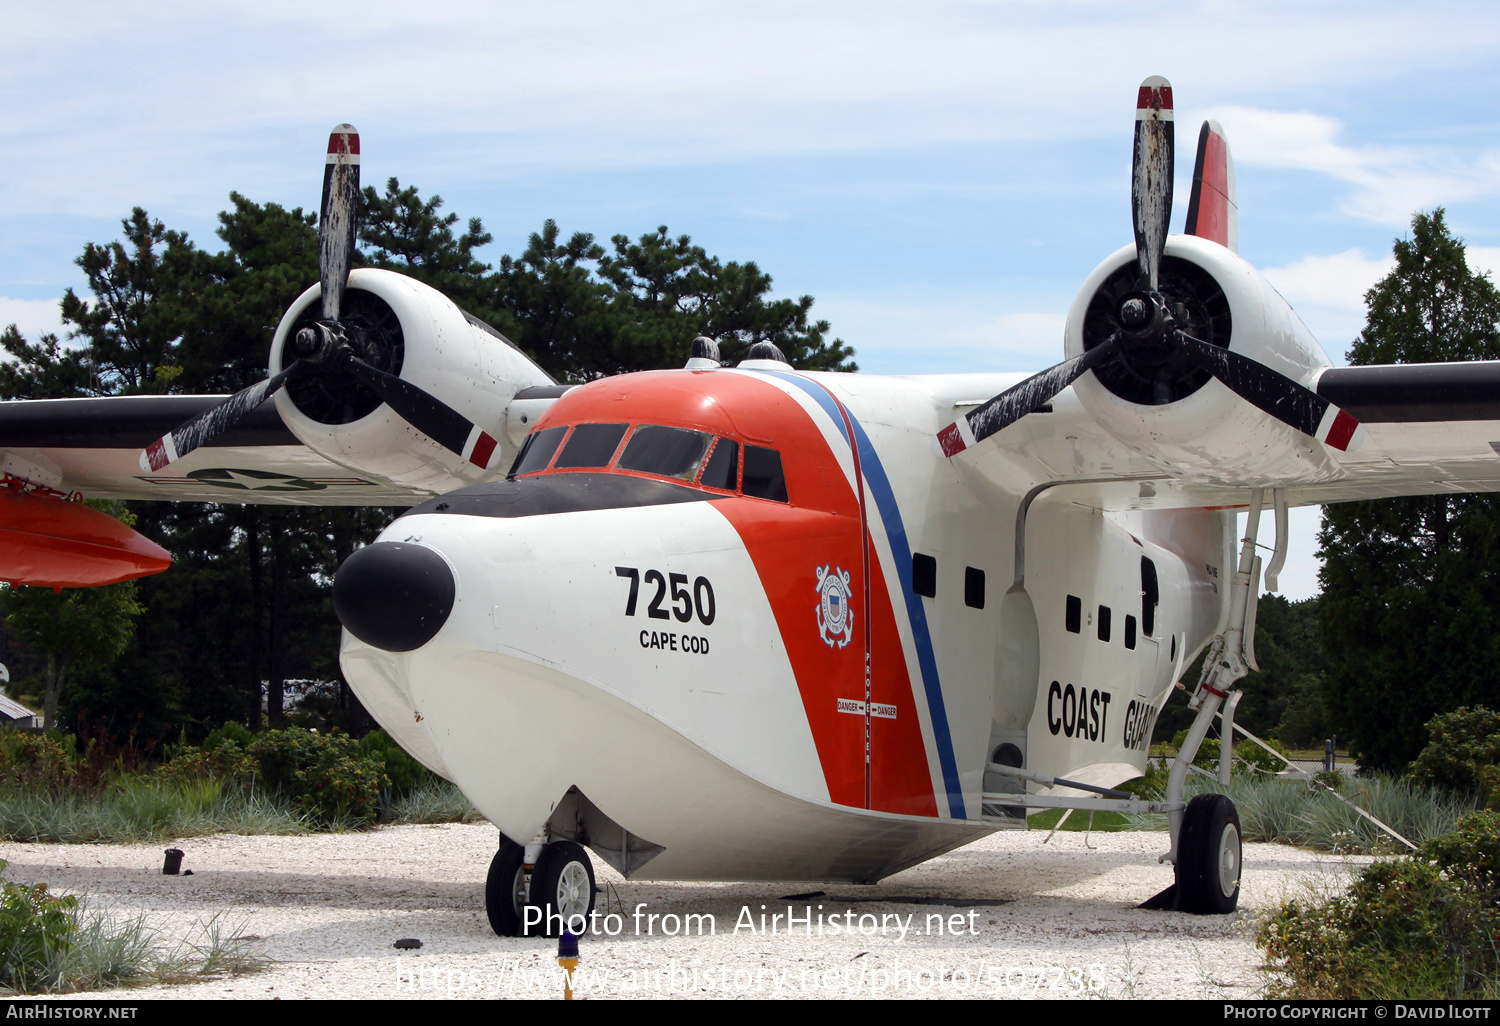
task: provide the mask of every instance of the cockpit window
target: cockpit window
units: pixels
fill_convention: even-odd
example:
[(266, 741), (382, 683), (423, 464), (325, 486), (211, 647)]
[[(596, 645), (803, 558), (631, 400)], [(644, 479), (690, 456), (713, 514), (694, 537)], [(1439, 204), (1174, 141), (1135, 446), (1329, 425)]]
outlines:
[(527, 437), (507, 477), (513, 478), (522, 474), (531, 473), (545, 469), (558, 447), (567, 430), (566, 426), (557, 426), (534, 432)]
[[(776, 449), (740, 444), (737, 440), (694, 429), (647, 424), (581, 424), (570, 427), (562, 425), (537, 430), (527, 437), (508, 476), (512, 478), (550, 470), (607, 469), (619, 454), (611, 472), (642, 473), (670, 478), (701, 487), (786, 503), (790, 499), (781, 456)], [(620, 444), (629, 430), (630, 434), (622, 452)]]
[(781, 502), (788, 502), (788, 494), (780, 454), (775, 450), (746, 445), (743, 476), (743, 491), (745, 495), (769, 499)]
[(555, 464), (555, 468), (590, 468), (603, 467), (609, 464), (628, 426), (624, 424), (582, 424), (575, 427)]
[(678, 428), (653, 425), (642, 425), (635, 430), (618, 463), (621, 469), (639, 471), (692, 482), (708, 444), (713, 436), (707, 433)]
[(716, 444), (705, 466), (700, 483), (707, 487), (732, 491), (736, 490), (738, 471), (738, 445), (735, 441), (721, 437)]

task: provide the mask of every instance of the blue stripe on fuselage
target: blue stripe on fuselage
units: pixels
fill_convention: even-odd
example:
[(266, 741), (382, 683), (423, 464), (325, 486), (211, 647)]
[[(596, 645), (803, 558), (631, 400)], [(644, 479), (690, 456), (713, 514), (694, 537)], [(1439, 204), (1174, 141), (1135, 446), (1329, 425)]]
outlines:
[[(967, 819), (945, 708), (942, 690), (924, 607), (912, 584), (912, 554), (896, 500), (880, 458), (859, 421), (845, 404), (857, 440), (863, 476), (876, 502), (896, 565), (897, 575), (905, 601), (917, 653), (951, 816), (960, 819)], [(849, 439), (838, 406), (829, 392), (819, 384), (794, 373), (771, 371), (756, 371), (790, 382), (809, 394), (829, 416), (847, 443)]]

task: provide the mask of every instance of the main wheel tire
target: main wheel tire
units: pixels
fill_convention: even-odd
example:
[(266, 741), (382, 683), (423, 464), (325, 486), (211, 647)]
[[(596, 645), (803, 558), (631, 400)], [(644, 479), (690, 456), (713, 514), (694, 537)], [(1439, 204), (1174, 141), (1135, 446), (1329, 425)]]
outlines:
[(527, 882), (524, 869), (525, 848), (503, 837), (500, 846), (491, 863), (486, 880), (485, 901), (487, 917), (494, 932), (500, 936), (522, 936), (525, 906), (527, 901)]
[(1233, 802), (1223, 794), (1202, 794), (1192, 799), (1185, 811), (1179, 836), (1176, 872), (1180, 910), (1196, 914), (1227, 914), (1236, 911), (1239, 896), (1242, 855), (1240, 824)]
[(581, 845), (570, 841), (558, 841), (548, 844), (537, 861), (533, 870), (529, 901), (540, 908), (542, 916), (540, 927), (534, 932), (547, 936), (559, 936), (565, 926), (577, 935), (586, 932), (595, 901), (595, 877), (589, 855)]

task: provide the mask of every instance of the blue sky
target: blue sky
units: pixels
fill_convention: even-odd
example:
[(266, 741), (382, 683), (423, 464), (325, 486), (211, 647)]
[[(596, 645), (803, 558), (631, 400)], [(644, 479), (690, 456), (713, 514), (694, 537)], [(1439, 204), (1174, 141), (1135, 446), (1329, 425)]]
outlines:
[[(316, 205), (327, 130), (345, 120), (361, 129), (366, 184), (395, 175), (465, 217), (479, 215), (496, 238), (484, 259), (517, 252), (549, 216), (566, 231), (639, 234), (664, 224), (725, 259), (756, 260), (784, 295), (808, 294), (869, 372), (1041, 369), (1059, 358), (1062, 317), (1079, 283), (1099, 260), (1130, 239), (1128, 180), (1135, 87), (1146, 75), (1163, 74), (1174, 83), (1180, 136), (1175, 230), (1181, 227), (1197, 124), (1208, 115), (1223, 122), (1238, 164), (1241, 252), (1268, 273), (1337, 360), (1362, 324), (1361, 294), (1384, 272), (1391, 244), (1416, 210), (1444, 205), (1478, 267), (1500, 266), (1500, 8), (1478, 3), (1042, 3), (479, 3), (6, 3), (0, 62), (0, 320), (33, 335), (56, 327), (56, 298), (82, 280), (72, 262), (87, 241), (110, 241), (135, 204), (207, 247), (230, 190), (295, 207)], [(1295, 598), (1316, 590), (1311, 540), (1317, 517), (1302, 515), (1284, 587)]]

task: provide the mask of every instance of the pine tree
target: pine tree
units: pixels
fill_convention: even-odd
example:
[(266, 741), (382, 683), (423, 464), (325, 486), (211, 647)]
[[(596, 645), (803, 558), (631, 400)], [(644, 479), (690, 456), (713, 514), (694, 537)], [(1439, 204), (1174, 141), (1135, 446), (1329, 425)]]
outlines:
[[(1323, 699), (1334, 729), (1347, 739), (1361, 765), (1396, 771), (1416, 757), (1425, 743), (1424, 724), (1434, 715), (1463, 705), (1500, 703), (1500, 634), (1494, 627), (1500, 612), (1500, 498), (1487, 495), (1435, 495), (1325, 506), (1320, 555), (1324, 561), (1319, 618), (1329, 666)], [(1450, 235), (1442, 209), (1413, 218), (1411, 238), (1394, 243), (1395, 269), (1367, 294), (1368, 324), (1348, 353), (1351, 365), (1500, 359), (1500, 290), (1468, 266), (1463, 242)]]

